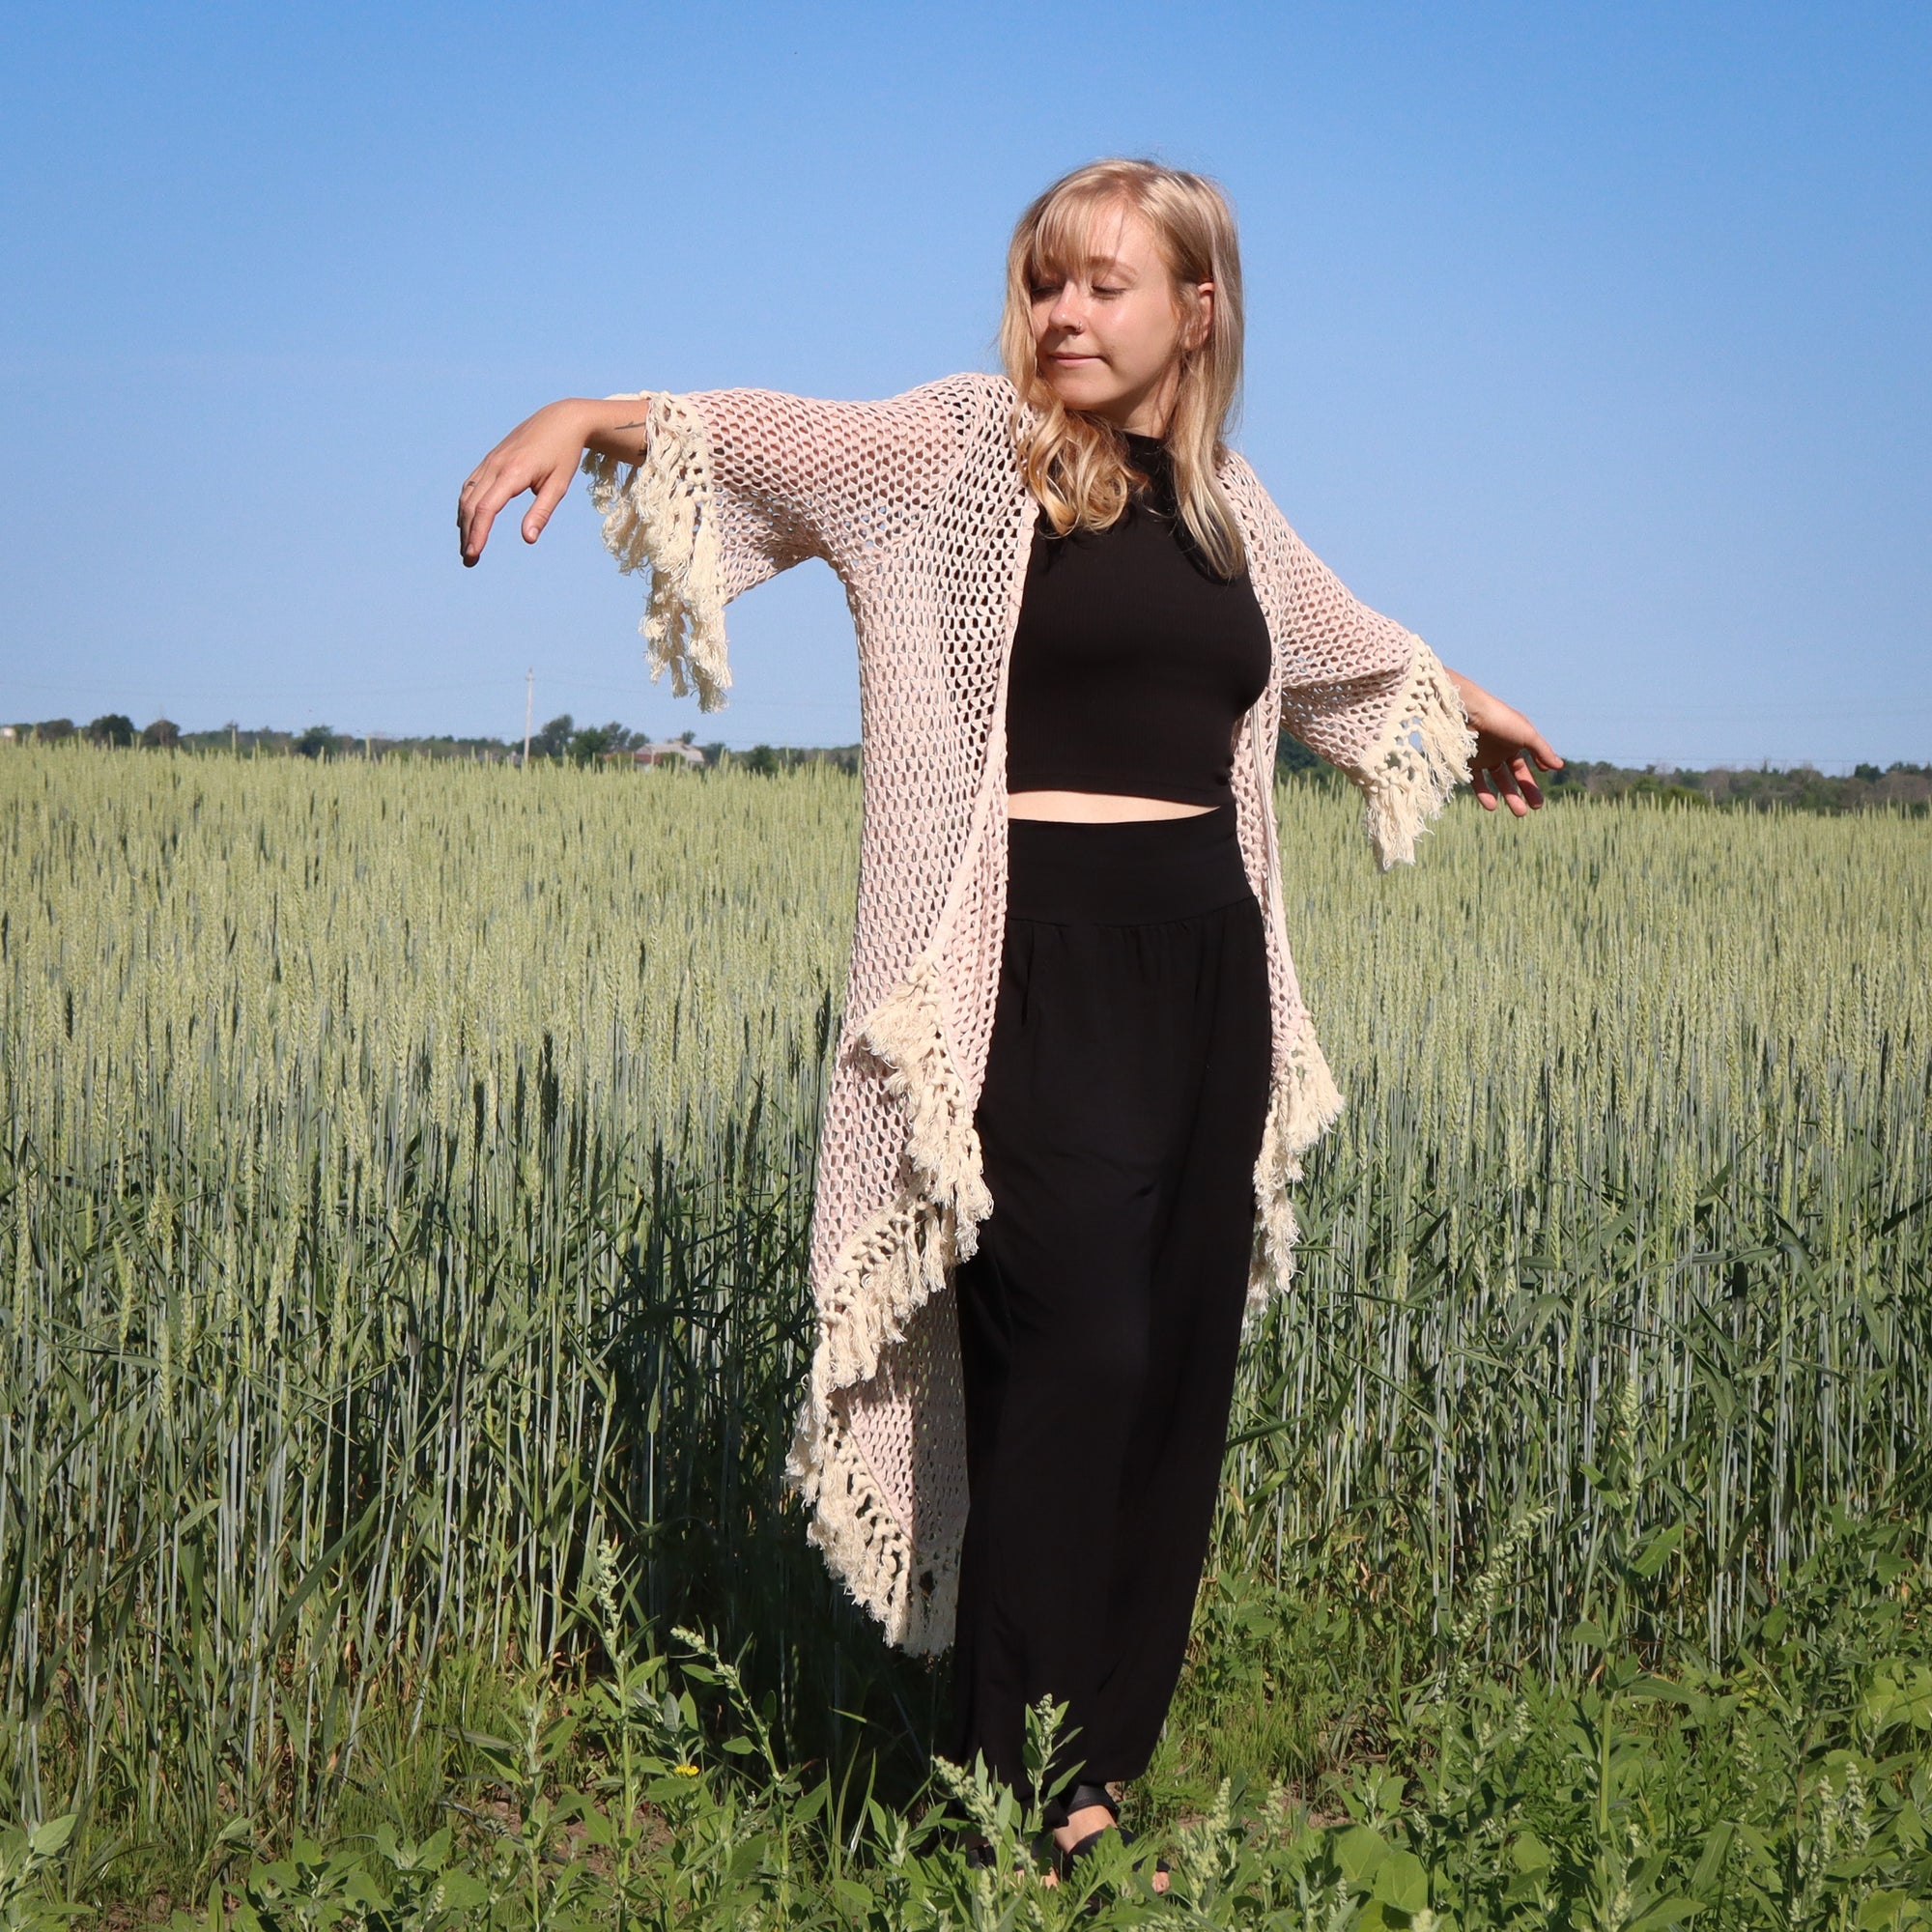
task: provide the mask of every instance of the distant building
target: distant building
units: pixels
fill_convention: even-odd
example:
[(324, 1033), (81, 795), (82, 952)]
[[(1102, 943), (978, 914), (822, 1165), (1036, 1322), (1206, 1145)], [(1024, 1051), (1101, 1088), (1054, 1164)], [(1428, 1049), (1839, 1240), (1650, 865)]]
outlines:
[(696, 745), (679, 740), (644, 743), (625, 753), (610, 754), (617, 758), (629, 757), (636, 765), (682, 764), (696, 769), (702, 769), (706, 762), (704, 754)]

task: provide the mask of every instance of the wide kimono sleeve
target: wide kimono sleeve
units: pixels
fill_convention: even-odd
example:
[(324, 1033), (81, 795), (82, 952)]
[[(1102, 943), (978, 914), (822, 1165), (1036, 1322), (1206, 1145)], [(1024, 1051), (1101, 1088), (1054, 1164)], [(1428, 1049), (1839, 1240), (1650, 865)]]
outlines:
[(1422, 639), (1354, 598), (1283, 521), (1276, 526), (1287, 590), (1288, 631), (1281, 697), (1283, 725), (1318, 754), (1343, 770), (1363, 795), (1365, 829), (1381, 867), (1413, 861), (1416, 838), (1443, 809), (1456, 784), (1466, 781), (1475, 742), (1459, 691)]
[(635, 467), (594, 452), (582, 459), (593, 501), (604, 518), (604, 540), (626, 572), (648, 568), (651, 580), (642, 622), (654, 680), (668, 668), (677, 696), (695, 688), (702, 710), (719, 709), (730, 680), (722, 608), (741, 593), (806, 557), (823, 558), (847, 582), (864, 556), (887, 546), (938, 497), (962, 461), (968, 423), (984, 405), (985, 379), (958, 376), (878, 402), (831, 402), (751, 388), (645, 395), (646, 455)]

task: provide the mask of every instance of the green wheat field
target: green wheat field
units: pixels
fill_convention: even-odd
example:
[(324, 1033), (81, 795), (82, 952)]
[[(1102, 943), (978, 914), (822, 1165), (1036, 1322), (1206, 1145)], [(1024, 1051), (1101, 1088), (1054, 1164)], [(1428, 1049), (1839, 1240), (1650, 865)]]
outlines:
[[(1035, 1818), (993, 1785), (929, 1763), (945, 1672), (889, 1652), (825, 1576), (781, 1471), (810, 1337), (802, 1275), (817, 1112), (838, 1025), (859, 841), (858, 782), (835, 770), (611, 773), (17, 748), (0, 755), (0, 1922), (299, 1928), (865, 1926), (1868, 1927), (1932, 1924), (1932, 821), (1567, 802), (1518, 827), (1459, 801), (1407, 871), (1377, 873), (1347, 797), (1310, 781), (1280, 792), (1285, 892), (1301, 980), (1349, 1106), (1302, 1189), (1302, 1272), (1248, 1335), (1215, 1539), (1167, 1740), (1124, 1812), (1140, 1837), (1074, 1884), (1046, 1885)], [(993, 1869), (966, 1866), (940, 1806), (995, 1837)], [(1175, 1867), (1162, 1896), (1132, 1858), (1157, 1845)]]

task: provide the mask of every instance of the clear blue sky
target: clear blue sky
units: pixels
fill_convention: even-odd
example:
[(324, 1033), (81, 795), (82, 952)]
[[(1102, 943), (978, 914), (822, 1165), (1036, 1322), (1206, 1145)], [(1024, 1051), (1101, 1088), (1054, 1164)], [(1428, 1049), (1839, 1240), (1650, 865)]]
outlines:
[(533, 665), (539, 720), (557, 712), (743, 744), (848, 742), (857, 735), (856, 672), (840, 590), (811, 564), (733, 606), (734, 699), (714, 719), (647, 681), (635, 630), (641, 591), (605, 557), (582, 486), (534, 552), (504, 531), (475, 572), (457, 564), (452, 505), (461, 477), (513, 421), (555, 394), (747, 383), (838, 396), (882, 395), (991, 357), (1003, 246), (1018, 208), (1055, 173), (1103, 152), (1150, 153), (1218, 175), (1241, 213), (1253, 343), (1241, 443), (1292, 521), (1352, 588), (1529, 711), (1571, 754), (1681, 762), (1932, 757), (1932, 7), (1539, 3), (1520, 6), (8, 6), (0, 14), (1, 718), (94, 717), (514, 734)]

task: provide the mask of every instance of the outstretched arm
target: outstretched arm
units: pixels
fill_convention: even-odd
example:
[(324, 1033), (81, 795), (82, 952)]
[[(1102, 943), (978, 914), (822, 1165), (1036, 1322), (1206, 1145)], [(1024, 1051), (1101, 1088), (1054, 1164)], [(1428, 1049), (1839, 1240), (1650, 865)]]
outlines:
[(567, 398), (547, 405), (511, 430), (481, 461), (462, 485), (457, 513), (461, 556), (467, 568), (480, 559), (496, 518), (507, 503), (528, 491), (535, 497), (520, 526), (526, 543), (534, 543), (571, 484), (585, 450), (636, 465), (646, 453), (645, 423), (646, 396), (610, 400)]
[(604, 543), (625, 571), (648, 570), (650, 585), (642, 624), (654, 677), (668, 668), (676, 695), (696, 687), (702, 709), (718, 709), (730, 683), (723, 610), (734, 597), (809, 557), (824, 558), (850, 584), (867, 555), (892, 544), (936, 501), (964, 458), (969, 439), (993, 429), (1004, 391), (991, 378), (968, 375), (947, 379), (880, 402), (832, 402), (754, 388), (565, 399), (543, 408), (502, 439), (464, 483), (457, 515), (465, 565), (479, 558), (496, 515), (525, 491), (534, 497), (522, 522), (525, 541), (534, 543), (581, 466), (603, 522)]
[(1545, 802), (1530, 768), (1531, 762), (1545, 772), (1561, 768), (1564, 762), (1525, 715), (1445, 665), (1444, 670), (1462, 696), (1476, 748), (1469, 763), (1473, 794), (1488, 811), (1496, 811), (1499, 796), (1519, 819)]
[(1365, 796), (1365, 825), (1382, 867), (1413, 859), (1416, 838), (1444, 807), (1455, 785), (1469, 781), (1480, 803), (1492, 813), (1502, 802), (1520, 819), (1544, 802), (1531, 766), (1553, 771), (1563, 762), (1524, 715), (1437, 660), (1418, 637), (1356, 600), (1276, 513), (1262, 521), (1263, 542), (1275, 545), (1274, 566), (1288, 585), (1286, 629), (1291, 643), (1282, 686), (1283, 723), (1314, 752), (1346, 771)]

